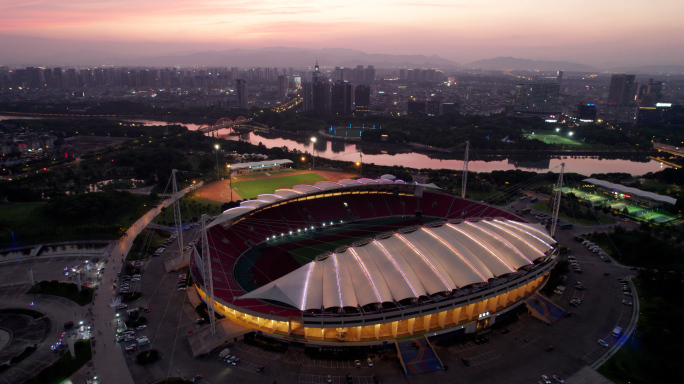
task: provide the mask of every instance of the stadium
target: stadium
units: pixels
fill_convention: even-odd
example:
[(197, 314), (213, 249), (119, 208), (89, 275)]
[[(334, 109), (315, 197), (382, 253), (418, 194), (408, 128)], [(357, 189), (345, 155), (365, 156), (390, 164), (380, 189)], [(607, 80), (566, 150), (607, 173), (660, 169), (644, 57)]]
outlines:
[[(259, 196), (221, 214), (206, 226), (206, 241), (195, 249), (189, 268), (202, 299), (209, 304), (212, 290), (215, 310), (237, 324), (273, 338), (316, 345), (369, 345), (423, 335), (427, 336), (454, 331), (473, 333), (488, 327), (520, 305), (541, 287), (556, 261), (557, 244), (541, 225), (528, 223), (522, 218), (492, 206), (444, 193), (428, 186), (381, 178), (317, 182), (313, 185), (299, 185)], [(205, 265), (204, 248), (208, 249), (209, 266)]]

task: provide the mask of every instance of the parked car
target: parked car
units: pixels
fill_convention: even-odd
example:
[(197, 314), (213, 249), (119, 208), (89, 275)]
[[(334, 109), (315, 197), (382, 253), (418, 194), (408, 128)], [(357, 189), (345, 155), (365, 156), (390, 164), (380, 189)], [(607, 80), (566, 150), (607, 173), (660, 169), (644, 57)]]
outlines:
[(361, 364), (359, 360), (357, 360), (359, 359), (355, 360), (354, 365), (355, 363), (356, 368), (361, 368)]
[(551, 384), (551, 380), (546, 375), (542, 375), (541, 377), (545, 384)]
[(598, 344), (603, 346), (607, 348), (609, 347), (608, 342), (607, 344), (604, 340), (600, 339), (596, 342), (598, 342)]
[(197, 382), (198, 381), (203, 378), (203, 375), (201, 374), (197, 374), (199, 375), (194, 376), (190, 381), (193, 383)]
[(553, 379), (558, 383), (560, 384), (564, 384), (564, 380), (558, 376), (557, 375), (553, 375)]
[(372, 358), (367, 358), (367, 362), (368, 366), (372, 368), (373, 367), (373, 363), (371, 359)]

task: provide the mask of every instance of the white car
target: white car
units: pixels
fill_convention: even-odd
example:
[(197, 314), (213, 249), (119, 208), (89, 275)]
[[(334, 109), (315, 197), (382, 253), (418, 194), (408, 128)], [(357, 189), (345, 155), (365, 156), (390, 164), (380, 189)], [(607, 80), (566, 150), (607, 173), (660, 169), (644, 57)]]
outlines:
[(553, 379), (558, 383), (560, 384), (564, 384), (564, 380), (558, 376), (557, 375), (553, 375)]
[(624, 301), (623, 299), (622, 304), (630, 306), (634, 304), (633, 303), (629, 301), (625, 300)]
[(545, 384), (550, 384), (552, 383), (548, 376), (544, 375), (541, 376)]
[(605, 340), (599, 339), (598, 342), (598, 344), (603, 346), (607, 348), (609, 347), (609, 344), (604, 341)]
[(372, 358), (367, 358), (367, 362), (368, 366), (372, 368), (373, 367), (373, 363), (371, 359)]

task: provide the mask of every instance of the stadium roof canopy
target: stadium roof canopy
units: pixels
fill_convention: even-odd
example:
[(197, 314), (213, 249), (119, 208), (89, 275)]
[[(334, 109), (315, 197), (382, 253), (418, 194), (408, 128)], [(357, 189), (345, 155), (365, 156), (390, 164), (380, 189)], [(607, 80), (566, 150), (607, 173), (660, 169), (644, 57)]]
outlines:
[(582, 181), (606, 188), (650, 199), (656, 201), (670, 204), (674, 205), (676, 203), (676, 199), (668, 196), (665, 196), (650, 192), (641, 190), (636, 188), (629, 187), (619, 184), (612, 183), (605, 181), (593, 178), (587, 178)]
[(254, 162), (239, 163), (231, 164), (231, 168), (234, 169), (251, 168), (249, 169), (270, 167), (280, 165), (289, 164), (293, 161), (286, 159), (277, 159), (275, 160), (268, 160), (264, 161)]
[[(272, 194), (261, 194), (255, 199), (242, 201), (239, 207), (232, 208), (225, 211), (216, 218), (208, 227), (211, 227), (224, 222), (237, 218), (242, 215), (259, 207), (283, 200), (301, 197), (305, 195), (312, 194), (344, 188), (364, 185), (391, 184), (404, 185), (407, 183), (402, 180), (390, 180), (381, 178), (376, 180), (365, 178), (358, 179), (342, 179), (337, 182), (325, 181), (321, 181), (317, 182), (313, 185), (303, 184), (296, 185), (290, 189), (278, 189)], [(238, 165), (267, 163), (265, 162), (249, 163), (236, 164), (232, 167)], [(272, 160), (272, 162), (278, 162), (282, 161), (291, 163), (291, 160)]]
[(491, 279), (517, 272), (519, 268), (533, 264), (534, 260), (545, 256), (556, 241), (547, 234), (541, 226), (505, 220), (482, 220), (475, 222), (464, 221), (454, 224), (448, 223), (438, 227), (422, 227), (412, 232), (393, 235), (387, 238), (370, 240), (365, 244), (350, 247), (332, 254), (326, 258), (312, 262), (274, 281), (240, 297), (273, 300), (304, 310), (340, 307), (354, 307), (377, 303), (390, 302), (456, 290), (474, 284), (486, 283)]

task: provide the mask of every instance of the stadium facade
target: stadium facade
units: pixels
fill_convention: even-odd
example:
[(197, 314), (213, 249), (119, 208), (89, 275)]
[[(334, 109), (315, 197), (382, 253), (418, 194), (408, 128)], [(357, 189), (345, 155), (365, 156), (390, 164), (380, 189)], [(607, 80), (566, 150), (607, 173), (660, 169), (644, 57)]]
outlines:
[[(302, 185), (261, 195), (221, 214), (207, 228), (215, 310), (237, 323), (278, 339), (324, 345), (380, 344), (393, 339), (424, 334), (430, 335), (459, 330), (470, 333), (493, 325), (499, 317), (516, 308), (540, 288), (556, 261), (556, 243), (541, 226), (528, 223), (521, 218), (494, 207), (401, 181), (360, 179)], [(249, 258), (257, 248), (270, 247), (283, 251), (288, 243), (323, 244), (352, 223), (371, 223), (381, 220), (409, 220), (420, 218), (420, 223), (389, 230), (380, 224), (375, 231), (365, 230), (362, 237), (355, 233), (353, 243), (317, 255), (313, 262), (281, 268), (279, 256), (261, 264)], [(196, 249), (191, 264), (191, 271), (203, 300), (209, 302), (204, 287), (205, 270), (202, 249)], [(265, 276), (266, 280), (257, 286), (245, 283), (244, 275), (251, 273), (247, 264)]]

